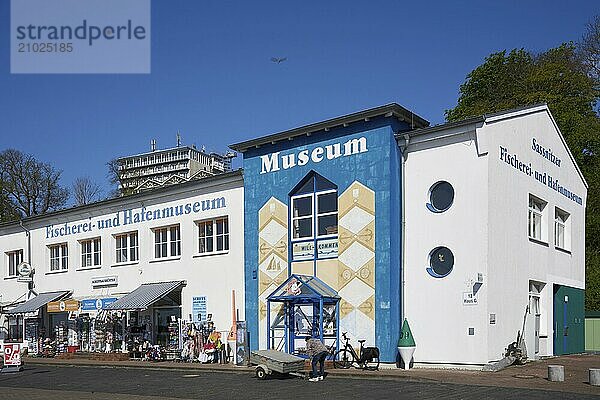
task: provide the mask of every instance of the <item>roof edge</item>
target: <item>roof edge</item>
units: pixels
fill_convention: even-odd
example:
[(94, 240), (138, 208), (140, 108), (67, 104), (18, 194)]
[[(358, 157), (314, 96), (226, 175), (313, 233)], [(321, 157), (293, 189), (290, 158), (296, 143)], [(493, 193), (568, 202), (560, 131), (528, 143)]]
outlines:
[(75, 206), (38, 215), (26, 217), (10, 222), (0, 223), (0, 229), (19, 225), (21, 221), (25, 223), (37, 221), (70, 213), (74, 213), (96, 208), (111, 205), (126, 200), (133, 201), (137, 199), (142, 199), (151, 194), (164, 194), (172, 191), (176, 193), (176, 189), (180, 189), (184, 190), (188, 187), (201, 184), (218, 184), (220, 180), (226, 181), (231, 177), (235, 182), (236, 178), (243, 180), (243, 168), (238, 169), (230, 172), (218, 174), (178, 184), (169, 185), (126, 196), (122, 196), (103, 200), (79, 206)]
[(299, 136), (350, 124), (359, 121), (381, 116), (392, 116), (404, 121), (408, 121), (418, 128), (423, 128), (429, 126), (429, 122), (418, 115), (396, 103), (390, 103), (385, 105), (360, 111), (291, 129), (254, 139), (233, 144), (228, 147), (242, 153), (252, 147), (256, 147)]

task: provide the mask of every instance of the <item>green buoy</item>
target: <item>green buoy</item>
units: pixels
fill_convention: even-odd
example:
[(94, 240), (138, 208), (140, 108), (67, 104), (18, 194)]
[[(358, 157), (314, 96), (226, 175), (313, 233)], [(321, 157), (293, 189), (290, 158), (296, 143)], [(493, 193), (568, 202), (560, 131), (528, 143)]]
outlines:
[(398, 343), (398, 350), (403, 361), (405, 370), (409, 369), (410, 364), (413, 355), (416, 348), (416, 344), (412, 333), (407, 319), (405, 319), (402, 326)]

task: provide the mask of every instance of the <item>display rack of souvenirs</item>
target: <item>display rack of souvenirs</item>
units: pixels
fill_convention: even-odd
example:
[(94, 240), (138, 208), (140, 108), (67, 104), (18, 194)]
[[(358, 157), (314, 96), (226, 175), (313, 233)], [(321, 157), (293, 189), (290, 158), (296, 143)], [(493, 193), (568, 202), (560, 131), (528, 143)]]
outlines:
[(77, 329), (77, 321), (75, 320), (69, 320), (67, 323), (67, 345), (72, 348), (79, 348), (80, 343), (79, 341), (79, 337)]
[(176, 322), (170, 322), (168, 328), (168, 350), (171, 351), (175, 351), (179, 349), (179, 322), (175, 321)]
[(199, 329), (194, 323), (186, 323), (182, 333), (183, 339), (181, 355), (181, 361), (187, 362), (216, 363), (222, 360), (226, 360), (226, 354), (224, 354), (226, 348), (221, 339), (221, 333), (215, 330), (213, 321), (205, 321), (200, 323)]
[(62, 323), (62, 322), (55, 326), (55, 346), (56, 352), (61, 353), (66, 352), (68, 330), (66, 324)]
[(39, 332), (39, 319), (26, 319), (25, 326), (25, 338), (28, 342), (28, 354), (38, 354), (41, 348), (39, 340), (40, 339)]

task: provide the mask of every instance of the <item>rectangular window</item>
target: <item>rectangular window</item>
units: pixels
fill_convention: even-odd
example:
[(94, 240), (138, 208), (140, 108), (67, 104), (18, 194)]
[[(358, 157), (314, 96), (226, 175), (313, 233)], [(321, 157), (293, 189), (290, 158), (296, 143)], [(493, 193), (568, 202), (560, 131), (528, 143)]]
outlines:
[(555, 208), (555, 229), (554, 242), (555, 246), (561, 249), (568, 250), (570, 243), (570, 239), (568, 235), (569, 231), (568, 227), (569, 217), (570, 215), (566, 212), (558, 208)]
[(138, 261), (139, 257), (139, 252), (138, 235), (137, 231), (135, 232), (120, 234), (115, 236), (116, 248), (116, 263), (121, 263), (134, 262)]
[(544, 237), (543, 234), (543, 214), (547, 203), (531, 195), (529, 197), (528, 224), (528, 234), (530, 238), (537, 240), (542, 241)]
[(50, 271), (59, 271), (68, 269), (68, 247), (67, 243), (58, 244), (49, 246), (50, 256)]
[(14, 277), (18, 275), (17, 269), (18, 265), (23, 261), (23, 250), (17, 250), (11, 251), (6, 253), (7, 259), (8, 271), (8, 277)]
[(329, 191), (331, 192), (317, 193), (317, 221), (318, 237), (322, 236), (337, 235), (338, 231), (338, 204), (337, 191)]
[(313, 194), (294, 197), (292, 197), (292, 219), (293, 235), (292, 239), (296, 239), (313, 238)]
[(101, 265), (101, 238), (94, 238), (80, 241), (81, 249), (81, 267), (84, 268), (92, 267)]
[(215, 218), (217, 219), (201, 221), (197, 222), (199, 235), (198, 238), (198, 253), (203, 254), (215, 252), (229, 251), (229, 232), (228, 217)]
[(175, 257), (181, 255), (181, 245), (180, 228), (178, 224), (173, 226), (154, 229), (155, 245), (155, 252), (154, 257), (157, 258)]

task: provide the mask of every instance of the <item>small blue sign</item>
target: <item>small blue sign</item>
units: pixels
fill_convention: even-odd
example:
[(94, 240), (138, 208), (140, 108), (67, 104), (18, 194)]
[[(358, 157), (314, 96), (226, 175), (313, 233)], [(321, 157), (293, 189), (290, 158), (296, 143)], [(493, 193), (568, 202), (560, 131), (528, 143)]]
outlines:
[(206, 296), (192, 296), (192, 322), (197, 323), (201, 321), (206, 320), (207, 316)]
[(81, 301), (81, 311), (98, 311), (103, 309), (115, 302), (116, 302), (117, 298), (112, 297), (110, 298), (86, 299)]

